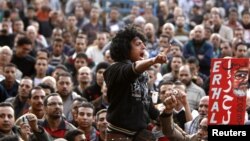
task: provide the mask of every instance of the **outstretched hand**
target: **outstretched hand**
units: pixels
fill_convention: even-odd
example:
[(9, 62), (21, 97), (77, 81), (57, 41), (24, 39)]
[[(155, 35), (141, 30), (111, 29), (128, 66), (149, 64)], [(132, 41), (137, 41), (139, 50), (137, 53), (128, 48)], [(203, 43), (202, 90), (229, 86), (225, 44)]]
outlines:
[(154, 63), (161, 63), (159, 64), (167, 63), (167, 58), (165, 54), (161, 53), (159, 53), (154, 59)]

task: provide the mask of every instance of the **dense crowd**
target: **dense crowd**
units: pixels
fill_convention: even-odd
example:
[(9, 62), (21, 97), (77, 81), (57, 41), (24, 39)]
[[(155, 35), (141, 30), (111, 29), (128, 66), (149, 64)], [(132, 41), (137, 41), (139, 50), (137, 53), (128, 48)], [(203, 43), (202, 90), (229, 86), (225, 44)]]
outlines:
[[(138, 71), (143, 77), (139, 78), (140, 83), (147, 80), (147, 94), (152, 98), (153, 106), (163, 113), (159, 117), (147, 121), (149, 130), (157, 141), (178, 140), (207, 140), (207, 119), (209, 98), (210, 66), (212, 58), (250, 58), (250, 0), (150, 0), (146, 1), (134, 0), (132, 5), (128, 5), (129, 13), (121, 12), (125, 5), (123, 1), (114, 3), (102, 0), (0, 0), (0, 141), (5, 140), (44, 141), (48, 140), (89, 141), (106, 141), (106, 135), (109, 124), (106, 118), (110, 102), (109, 89), (111, 80), (124, 79), (130, 81), (130, 77), (125, 77), (114, 78), (116, 68), (110, 72), (109, 68), (118, 62), (120, 58), (134, 58), (130, 56), (119, 56), (122, 51), (126, 54), (132, 48), (133, 40), (131, 36), (137, 37), (144, 43), (138, 42), (138, 46), (144, 50), (139, 55), (142, 59), (155, 60), (149, 65), (145, 64), (145, 79), (143, 69), (135, 65), (125, 74), (134, 76)], [(124, 36), (129, 40), (115, 39), (120, 32), (130, 25), (135, 27), (137, 31)], [(247, 95), (247, 105), (245, 117), (246, 123), (250, 121), (250, 95)], [(126, 50), (114, 50), (115, 42), (130, 46)], [(247, 86), (249, 90), (249, 73), (239, 78), (248, 82)], [(123, 94), (125, 83), (121, 87), (118, 82), (115, 88)], [(108, 69), (109, 74), (103, 76)], [(138, 88), (140, 92), (144, 85)]]

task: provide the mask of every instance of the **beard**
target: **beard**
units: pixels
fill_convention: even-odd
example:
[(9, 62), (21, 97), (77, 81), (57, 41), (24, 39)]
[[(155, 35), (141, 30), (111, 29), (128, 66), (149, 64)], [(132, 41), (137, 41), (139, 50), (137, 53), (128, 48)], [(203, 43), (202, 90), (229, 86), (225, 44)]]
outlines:
[(146, 33), (147, 40), (148, 39), (150, 39), (154, 36), (150, 33)]
[(178, 29), (179, 28), (183, 28), (184, 25), (182, 24), (177, 24)]
[(8, 31), (6, 29), (2, 29), (1, 32), (3, 35), (7, 35)]
[(57, 119), (62, 117), (62, 111), (54, 111), (53, 113), (49, 114), (49, 117), (53, 119)]

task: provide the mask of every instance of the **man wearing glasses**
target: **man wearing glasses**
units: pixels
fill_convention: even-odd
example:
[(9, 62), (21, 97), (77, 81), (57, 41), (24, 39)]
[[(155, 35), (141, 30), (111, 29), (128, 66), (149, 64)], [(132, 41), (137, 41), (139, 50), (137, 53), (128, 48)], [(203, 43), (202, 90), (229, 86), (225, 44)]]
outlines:
[(242, 67), (235, 71), (234, 75), (234, 79), (233, 84), (234, 91), (233, 91), (235, 95), (240, 96), (245, 96), (248, 88), (248, 81), (249, 75), (248, 77), (249, 72), (247, 71), (249, 71), (247, 65), (246, 67)]
[(60, 95), (56, 93), (53, 93), (44, 98), (44, 109), (45, 115), (46, 115), (44, 120), (40, 122), (38, 122), (39, 125), (43, 127), (46, 131), (53, 139), (60, 138), (64, 138), (65, 134), (69, 131), (77, 128), (75, 127), (64, 119), (62, 115), (63, 115), (63, 103), (62, 99)]

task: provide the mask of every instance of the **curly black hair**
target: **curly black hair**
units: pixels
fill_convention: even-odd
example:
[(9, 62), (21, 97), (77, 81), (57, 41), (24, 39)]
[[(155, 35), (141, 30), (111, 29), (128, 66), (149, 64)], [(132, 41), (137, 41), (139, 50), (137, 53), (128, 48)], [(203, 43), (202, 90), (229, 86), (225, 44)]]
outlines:
[(110, 49), (111, 57), (114, 61), (121, 61), (128, 60), (130, 55), (129, 56), (131, 49), (131, 41), (136, 37), (140, 38), (144, 43), (146, 40), (146, 39), (143, 33), (139, 28), (134, 25), (128, 25), (122, 30), (120, 30), (112, 40)]

